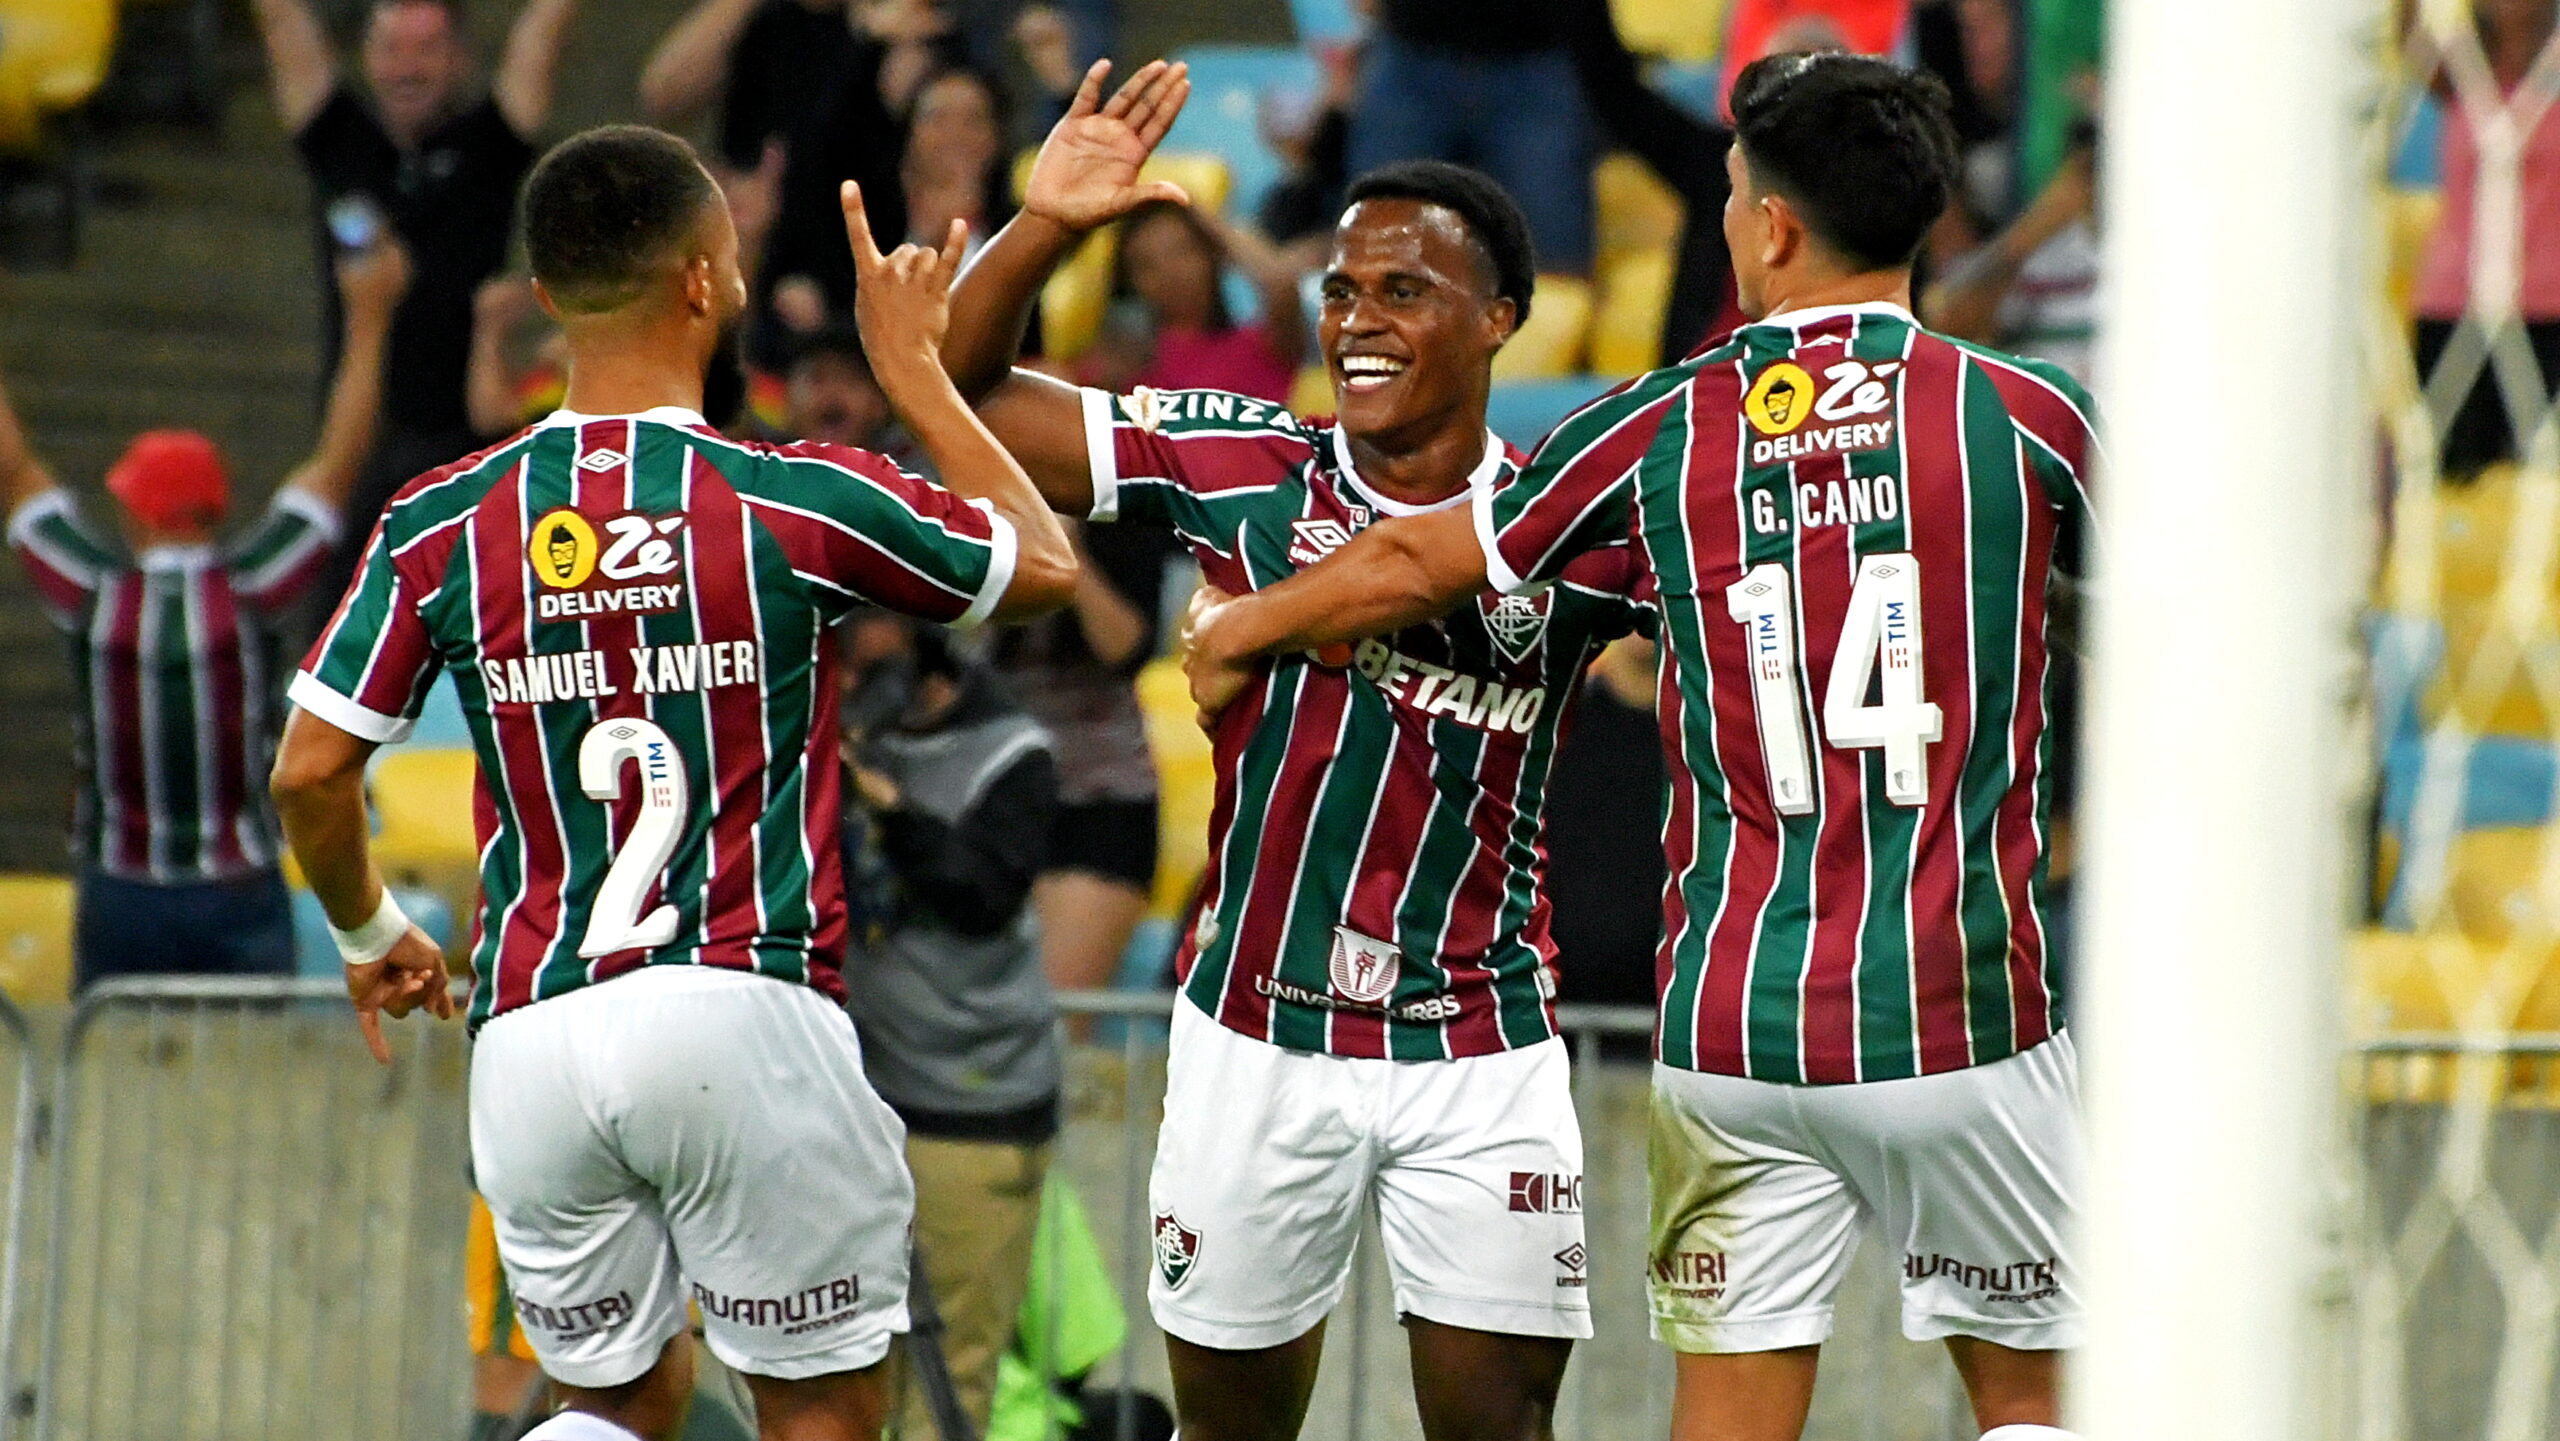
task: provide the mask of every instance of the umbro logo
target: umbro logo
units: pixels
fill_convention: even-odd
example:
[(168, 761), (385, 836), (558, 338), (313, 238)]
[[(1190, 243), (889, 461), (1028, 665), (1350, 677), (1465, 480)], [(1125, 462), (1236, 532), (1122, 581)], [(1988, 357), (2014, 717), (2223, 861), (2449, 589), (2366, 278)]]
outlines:
[(1578, 1241), (1555, 1253), (1553, 1258), (1561, 1270), (1554, 1283), (1559, 1288), (1584, 1288), (1587, 1284), (1587, 1272), (1588, 1254), (1583, 1244)]
[(1287, 552), (1288, 560), (1301, 567), (1313, 565), (1350, 540), (1352, 532), (1340, 522), (1327, 518), (1298, 519), (1292, 526), (1294, 538)]
[(600, 473), (625, 465), (628, 458), (620, 452), (610, 449), (601, 449), (587, 454), (577, 462), (578, 467), (591, 472)]

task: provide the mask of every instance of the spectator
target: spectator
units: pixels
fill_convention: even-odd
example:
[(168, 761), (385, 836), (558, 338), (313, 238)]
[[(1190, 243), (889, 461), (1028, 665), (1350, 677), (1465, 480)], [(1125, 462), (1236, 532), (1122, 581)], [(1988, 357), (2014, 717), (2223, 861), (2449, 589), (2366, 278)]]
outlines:
[(1352, 46), (1333, 46), (1319, 55), (1325, 81), (1321, 93), (1310, 98), (1301, 92), (1277, 91), (1265, 95), (1258, 119), (1265, 143), (1284, 161), (1285, 173), (1264, 196), (1258, 220), (1262, 232), (1310, 269), (1318, 268), (1329, 251), (1350, 176), (1347, 164), (1351, 109), (1358, 72), (1358, 53)]
[(768, 153), (779, 153), (808, 97), (830, 91), (851, 59), (855, 36), (846, 0), (701, 0), (668, 31), (647, 61), (638, 86), (642, 113), (654, 124), (681, 132), (716, 102), (719, 108), (712, 153), (718, 174), (752, 172), (765, 163)]
[(1929, 255), (1934, 265), (1975, 250), (2018, 213), (2016, 116), (2019, 106), (2018, 60), (2019, 32), (2013, 0), (1932, 0), (1914, 10), (1911, 27), (1919, 67), (1936, 75), (1947, 86), (1959, 145), (1959, 168), (1955, 202), (1931, 239)]
[(1547, 270), (1576, 275), (1588, 273), (1593, 252), (1592, 150), (1583, 94), (1564, 44), (1564, 19), (1553, 0), (1377, 0), (1379, 32), (1369, 44), (1361, 93), (1351, 124), (1348, 172), (1357, 175), (1397, 161), (1430, 158), (1469, 164), (1498, 180), (1531, 218), (1537, 251)]
[(1159, 856), (1158, 777), (1133, 679), (1159, 651), (1159, 627), (1167, 570), (1179, 555), (1168, 533), (1133, 526), (1076, 527), (1082, 567), (1071, 608), (998, 633), (994, 663), (1053, 739), (1060, 778), (1061, 804), (1036, 894), (1044, 967), (1052, 983), (1065, 989), (1108, 989), (1150, 900)]
[(1610, 139), (1642, 161), (1683, 203), (1684, 217), (1673, 281), (1661, 331), (1659, 363), (1672, 363), (1740, 324), (1743, 318), (1734, 300), (1731, 259), (1720, 220), (1731, 188), (1726, 156), (1732, 140), (1730, 129), (1700, 119), (1647, 85), (1619, 35), (1606, 0), (1574, 0), (1567, 16), (1567, 38), (1582, 88)]
[[(1041, 969), (1029, 900), (1057, 810), (1058, 778), (1047, 736), (984, 669), (960, 658), (943, 630), (876, 616), (849, 625), (855, 679), (843, 748), (850, 768), (846, 879), (851, 922), (845, 986), (870, 1081), (904, 1121), (916, 1188), (915, 1243), (945, 1329), (942, 1344), (962, 1407), (977, 1433), (984, 1434), (998, 1367), (1022, 1307), (1050, 1144), (1057, 1131), (1061, 1067), (1055, 1003)], [(902, 1435), (937, 1435), (918, 1397), (910, 1393)]]
[(786, 373), (785, 426), (791, 439), (821, 442), (889, 454), (913, 470), (918, 467), (891, 408), (874, 375), (856, 330), (849, 326), (830, 326), (812, 335), (799, 346)]
[[(411, 255), (416, 276), (395, 320), (386, 361), (381, 434), (358, 484), (326, 594), (341, 589), (374, 518), (400, 484), (475, 448), (464, 394), (477, 287), (502, 267), (510, 242), (515, 193), (534, 156), (531, 140), (548, 118), (559, 54), (578, 0), (524, 0), (485, 97), (466, 99), (469, 53), (451, 0), (372, 0), (368, 8), (360, 62), (370, 102), (342, 77), (328, 37), (308, 0), (254, 0), (270, 64), (274, 100), (312, 181), (324, 274), (331, 254), (369, 241), (371, 231), (387, 224)], [(342, 327), (333, 291), (324, 298), (324, 364)]]
[[(1169, 200), (1138, 206), (1121, 224), (1113, 275), (1114, 316), (1108, 333), (1091, 359), (1091, 384), (1126, 382), (1155, 389), (1225, 389), (1285, 405), (1307, 346), (1307, 331), (1298, 289), (1299, 270), (1269, 242), (1247, 228), (1228, 225), (1203, 211)], [(1250, 276), (1262, 299), (1261, 320), (1239, 325), (1227, 308), (1223, 269), (1231, 258)]]
[(276, 738), (269, 708), (278, 671), (276, 625), (317, 577), (375, 429), (394, 309), (407, 282), (407, 259), (386, 242), (338, 264), (345, 334), (316, 449), (283, 481), (260, 523), (228, 546), (215, 543), (229, 504), (228, 476), (214, 443), (195, 432), (160, 430), (138, 436), (107, 476), (129, 555), (97, 536), (27, 446), (15, 414), (0, 397), (0, 497), (8, 508), (8, 536), (47, 612), (72, 643), (83, 776), (72, 847), (79, 871), (74, 963), (80, 987), (114, 975), (201, 972), (228, 974), (290, 973), (295, 963), (293, 928), (267, 780)]
[(972, 252), (1013, 212), (1003, 93), (982, 72), (952, 68), (930, 78), (917, 91), (903, 142), (899, 177), (907, 214), (904, 240), (939, 246), (955, 218), (969, 223)]
[[(2503, 387), (2512, 378), (2546, 399), (2560, 394), (2560, 51), (2555, 0), (2480, 0), (2474, 16), (2479, 51), (2451, 64), (2426, 31), (2418, 32), (2411, 49), (2420, 77), (2447, 102), (2442, 134), (2443, 204), (2422, 254), (2415, 289), (2415, 355), (2442, 438), (2441, 468), (2450, 476), (2466, 476), (2519, 454), (2540, 416), (2511, 419)], [(2501, 105), (2531, 126), (2522, 138), (2513, 208), (2498, 206), (2491, 212), (2511, 217), (2516, 230), (2503, 235), (2478, 231), (2484, 191), (2497, 193), (2504, 177), (2484, 178), (2475, 112)], [(2518, 321), (2539, 376), (2504, 376), (2495, 358), (2509, 316)], [(2508, 277), (2513, 289), (2499, 294), (2480, 283), (2489, 276)], [(2512, 256), (2512, 264), (2484, 264), (2490, 256)]]
[(1932, 329), (2061, 366), (2085, 386), (2092, 380), (2098, 310), (2099, 246), (2095, 222), (2096, 146), (2092, 128), (2032, 204), (1992, 240), (1952, 262), (1923, 294), (1921, 309)]

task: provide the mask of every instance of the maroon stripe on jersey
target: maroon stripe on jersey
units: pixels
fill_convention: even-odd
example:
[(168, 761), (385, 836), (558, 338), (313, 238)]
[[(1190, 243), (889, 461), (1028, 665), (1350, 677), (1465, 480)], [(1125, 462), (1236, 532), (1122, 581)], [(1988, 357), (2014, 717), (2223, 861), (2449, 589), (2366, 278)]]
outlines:
[[(760, 873), (759, 822), (766, 810), (769, 765), (765, 681), (756, 686), (710, 687), (701, 693), (709, 715), (707, 730), (714, 739), (716, 774), (711, 780), (711, 872), (700, 930), (706, 943), (705, 962), (732, 965), (751, 964), (745, 946), (768, 929)], [(760, 507), (752, 514), (724, 477), (697, 452), (691, 459), (686, 499), (693, 560), (691, 608), (698, 642), (746, 640), (761, 645), (753, 610), (750, 526), (770, 521), (770, 512)]]
[(2087, 419), (2060, 390), (2033, 374), (1999, 358), (1976, 351), (1966, 353), (1992, 381), (2013, 421), (2050, 451), (2061, 456), (2085, 488), (2087, 483), (2086, 466), (2092, 434)]
[[(1220, 938), (1233, 954), (1280, 956), (1293, 901), (1292, 888), (1308, 838), (1304, 817), (1299, 824), (1266, 826), (1257, 848), (1249, 891), (1232, 938)], [(1283, 760), (1269, 791), (1273, 797), (1315, 796), (1338, 746), (1348, 708), (1349, 691), (1344, 672), (1309, 667), (1299, 672), (1304, 677)], [(1256, 1039), (1269, 1037), (1271, 1002), (1245, 979), (1249, 967), (1231, 967), (1220, 1021)], [(1301, 743), (1302, 734), (1327, 737), (1319, 743)]]
[[(1823, 795), (1808, 882), (1809, 920), (1803, 954), (1798, 1041), (1809, 1083), (1856, 1082), (1859, 1028), (1858, 965), (1869, 882), (1866, 788), (1868, 751), (1815, 742), (1810, 746)], [(1843, 634), (1859, 562), (1852, 526), (1844, 524), (1805, 529), (1800, 518), (1795, 528), (1797, 559), (1794, 569), (1801, 622), (1797, 633), (1809, 715), (1821, 717), (1830, 674), (1844, 658), (1828, 651), (1821, 639)], [(1851, 478), (1847, 455), (1800, 460), (1790, 466), (1790, 487), (1812, 487), (1821, 495)], [(1774, 813), (1774, 802), (1764, 798), (1751, 803), (1757, 815), (1764, 804)], [(1773, 956), (1781, 964), (1800, 958)], [(1818, 723), (1809, 738), (1824, 734)]]
[[(952, 616), (965, 609), (971, 598), (917, 575), (905, 562), (853, 529), (758, 496), (741, 496), (740, 501), (780, 540), (788, 553), (802, 556), (823, 555), (844, 547), (874, 558), (860, 567), (866, 599), (903, 613), (930, 616)], [(955, 595), (961, 599), (957, 609), (953, 603)]]
[[(1687, 719), (1682, 689), (1667, 682), (1672, 670), (1667, 660), (1660, 663), (1656, 689), (1657, 723), (1667, 767), (1663, 838), (1665, 854), (1664, 920), (1656, 954), (1656, 996), (1667, 995), (1676, 972), (1675, 949), (1678, 939), (1689, 932), (1691, 921), (1683, 877), (1698, 862), (1699, 842), (1696, 809), (1697, 780), (1687, 763), (1684, 736)], [(1692, 1052), (1703, 1057), (1709, 1053), (1705, 1031), (1694, 1022), (1706, 1009), (1693, 1006), (1691, 1014), (1675, 1022), (1689, 1028)], [(1738, 1043), (1731, 1052), (1738, 1062)], [(1674, 1023), (1665, 1016), (1657, 1024)]]
[(1920, 567), (1920, 609), (1943, 629), (1951, 619), (1965, 623), (1960, 633), (1923, 632), (1924, 698), (1941, 708), (1943, 741), (1928, 748), (1932, 804), (1917, 813), (1922, 823), (1911, 861), (1907, 913), (1915, 919), (1910, 938), (1910, 983), (1920, 993), (1913, 1019), (1923, 1071), (1930, 1073), (1961, 1068), (1973, 1062), (1970, 1017), (1962, 985), (1931, 985), (1930, 978), (1968, 975), (1960, 896), (1965, 850), (1962, 786), (1969, 753), (1957, 739), (1972, 735), (1977, 689), (1971, 566), (1973, 551), (1960, 389), (1966, 366), (1962, 353), (1943, 344), (1914, 344), (1908, 352), (1897, 425), (1904, 451), (1905, 529), (1916, 537), (1919, 527), (1955, 529), (1956, 543), (1930, 549), (1963, 557), (1968, 564)]
[(242, 843), (242, 820), (248, 810), (247, 774), (250, 764), (245, 733), (246, 683), (243, 647), (258, 643), (245, 630), (229, 576), (210, 568), (196, 575), (201, 591), (198, 607), (204, 641), (204, 692), (199, 696), (198, 727), (212, 726), (207, 754), (212, 810), (203, 820), (214, 864), (227, 868), (246, 866), (249, 862)]
[[(1182, 475), (1186, 488), (1205, 497), (1239, 490), (1270, 489), (1285, 472), (1273, 466), (1274, 447), (1282, 439), (1264, 430), (1232, 437), (1188, 431), (1181, 437), (1179, 461), (1169, 464), (1154, 448), (1159, 439), (1153, 431), (1120, 422), (1113, 428), (1114, 460), (1122, 481)], [(1291, 465), (1304, 463), (1303, 457), (1286, 462)], [(1306, 448), (1311, 456), (1315, 449), (1310, 442)]]
[[(559, 930), (566, 865), (565, 848), (550, 789), (550, 766), (538, 722), (538, 709), (530, 704), (491, 704), (491, 723), (501, 764), (506, 813), (513, 818), (522, 857), (520, 890), (502, 913), (495, 1011), (531, 1002), (538, 970)], [(520, 656), (530, 654), (527, 587), (534, 583), (522, 554), (531, 519), (526, 510), (529, 467), (521, 463), (510, 477), (491, 488), (467, 521), (475, 577), (476, 631), (481, 656)]]
[[(1511, 873), (1503, 857), (1514, 812), (1502, 799), (1515, 795), (1528, 745), (1499, 745), (1488, 735), (1476, 765), (1477, 791), (1465, 818), (1479, 843), (1456, 888), (1446, 952), (1453, 957), (1479, 957), (1478, 964), (1452, 967), (1452, 989), (1485, 999), (1446, 1024), (1447, 1040), (1453, 1054), (1489, 1053), (1503, 1048), (1500, 1007), (1492, 1002), (1492, 969), (1481, 962), (1495, 943), (1507, 904), (1506, 883)], [(1539, 913), (1523, 936), (1551, 959), (1553, 950), (1544, 935), (1544, 889), (1539, 890)], [(1542, 850), (1536, 874), (1546, 874)]]
[[(1691, 473), (1681, 489), (1705, 646), (1710, 668), (1710, 725), (1733, 815), (1729, 857), (1699, 856), (1696, 863), (1726, 867), (1720, 913), (1710, 921), (1699, 993), (1697, 1043), (1701, 1066), (1743, 1075), (1749, 967), (1762, 910), (1777, 887), (1780, 834), (1767, 820), (1776, 816), (1760, 751), (1742, 629), (1717, 623), (1713, 597), (1742, 574), (1745, 551), (1739, 485), (1741, 454), (1741, 361), (1701, 376), (1691, 388), (1691, 464), (1734, 468), (1713, 476)], [(1765, 826), (1760, 835), (1746, 833), (1754, 825)]]
[[(1395, 711), (1395, 737), (1379, 779), (1370, 825), (1361, 852), (1350, 867), (1352, 882), (1342, 924), (1361, 934), (1374, 937), (1396, 937), (1398, 913), (1431, 812), (1433, 750), (1427, 722), (1417, 725)], [(1381, 1058), (1387, 1054), (1387, 1021), (1385, 1015), (1336, 1010), (1326, 1019), (1333, 1054)]]
[(149, 784), (142, 727), (144, 678), (139, 661), (140, 635), (147, 585), (144, 574), (135, 570), (109, 580), (104, 598), (106, 630), (93, 654), (102, 677), (107, 723), (100, 748), (112, 756), (112, 791), (116, 807), (111, 868), (127, 874), (144, 874), (151, 869)]
[[(2042, 787), (2039, 743), (2046, 724), (2044, 698), (2050, 661), (2046, 628), (2042, 623), (2020, 626), (2020, 674), (2009, 737), (2015, 780), (2001, 801), (1995, 825), (2001, 880), (2012, 920), (2008, 959), (2019, 1050), (2038, 1044), (2051, 1036), (2052, 1000), (2047, 981), (2046, 940), (2032, 894), (2034, 871), (2045, 849), (2034, 802)], [(2043, 614), (2046, 605), (2034, 580), (2050, 571), (2055, 533), (2051, 527), (2029, 526), (2025, 531), (2024, 574), (2029, 578), (2026, 603), (2033, 613)], [(2042, 502), (2037, 482), (2022, 453), (2017, 467), (2023, 506)]]

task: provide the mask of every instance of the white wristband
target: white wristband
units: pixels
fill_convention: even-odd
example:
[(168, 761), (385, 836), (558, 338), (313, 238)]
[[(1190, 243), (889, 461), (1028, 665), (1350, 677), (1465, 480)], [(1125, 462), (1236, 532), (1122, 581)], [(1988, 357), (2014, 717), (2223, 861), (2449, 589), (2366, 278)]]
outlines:
[(381, 960), (409, 930), (410, 923), (387, 886), (383, 890), (380, 906), (371, 918), (352, 930), (341, 930), (332, 924), (328, 929), (345, 963), (350, 966), (366, 965)]

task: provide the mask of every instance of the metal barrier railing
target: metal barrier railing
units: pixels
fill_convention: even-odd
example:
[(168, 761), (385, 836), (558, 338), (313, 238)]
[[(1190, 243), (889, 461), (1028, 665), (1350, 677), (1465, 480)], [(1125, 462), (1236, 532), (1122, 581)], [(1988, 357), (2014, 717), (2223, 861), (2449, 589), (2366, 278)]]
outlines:
[[(335, 981), (167, 978), (112, 981), (87, 992), (62, 1024), (50, 1067), (27, 1016), (0, 997), (0, 1042), (17, 1048), (10, 1172), (0, 1205), (0, 1395), (0, 1441), (23, 1434), (44, 1441), (450, 1438), (466, 1419), (469, 1361), (461, 1341), (466, 1046), (459, 1026), (396, 1027), (393, 1068), (366, 1058)], [(1647, 1336), (1643, 1290), (1648, 1009), (1562, 1006), (1587, 1148), (1585, 1202), (1597, 1338), (1576, 1353), (1557, 1430), (1594, 1441), (1660, 1436), (1667, 1422), (1672, 1362)], [(1147, 1183), (1161, 1103), (1168, 994), (1082, 993), (1060, 996), (1061, 1011), (1118, 1033), (1071, 1049), (1065, 1124), (1053, 1167), (1083, 1193), (1131, 1333), (1092, 1384), (1169, 1394), (1162, 1347), (1147, 1314)], [(1844, 1441), (1940, 1441), (1973, 1434), (1941, 1351), (1901, 1341), (1891, 1268), (1868, 1259), (1851, 1279), (1809, 1435)], [(1394, 1441), (1417, 1437), (1388, 1287), (1372, 1233), (1334, 1323), (1307, 1434)], [(2397, 1218), (2456, 1140), (2475, 1161), (2483, 1153), (2443, 1083), (2367, 1087), (2359, 1186)], [(2356, 1047), (2363, 1068), (2548, 1063), (2560, 1039), (2527, 1035), (2508, 1045), (2449, 1035), (2382, 1037)], [(2496, 1122), (2560, 1156), (2560, 1111), (2534, 1087), (2501, 1080), (2511, 1100)], [(2445, 1305), (2412, 1277), (2382, 1331), (2405, 1335)], [(2473, 1201), (2453, 1229), (2479, 1229), (2497, 1216)], [(1102, 1419), (1104, 1434), (1127, 1435), (1126, 1411)], [(2544, 1215), (2541, 1199), (2518, 1197), (2520, 1214)]]

